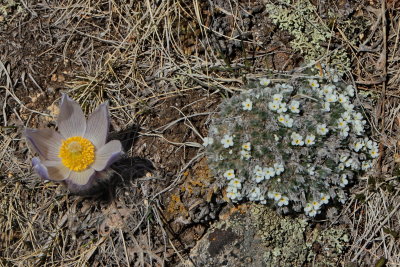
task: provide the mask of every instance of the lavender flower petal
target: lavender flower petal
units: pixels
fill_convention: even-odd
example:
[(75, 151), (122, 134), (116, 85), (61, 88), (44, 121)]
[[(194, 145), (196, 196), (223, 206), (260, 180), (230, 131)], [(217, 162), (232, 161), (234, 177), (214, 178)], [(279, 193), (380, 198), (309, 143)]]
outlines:
[(50, 180), (47, 168), (43, 165), (38, 157), (35, 157), (32, 159), (32, 163), (33, 167), (38, 174), (42, 179)]
[(91, 167), (97, 171), (101, 171), (108, 167), (114, 162), (119, 159), (122, 154), (122, 146), (120, 141), (118, 140), (112, 140), (99, 149), (96, 154), (95, 161)]
[(84, 137), (90, 140), (96, 148), (100, 148), (105, 145), (109, 127), (109, 118), (108, 105), (107, 103), (103, 103), (90, 115), (88, 119), (86, 131)]
[(67, 138), (75, 136), (83, 136), (85, 132), (86, 128), (86, 120), (82, 110), (79, 105), (65, 94), (63, 93), (60, 108), (60, 112), (57, 121), (58, 127), (60, 132), (64, 138)]
[(95, 174), (95, 170), (91, 168), (89, 168), (83, 171), (77, 172), (72, 171), (69, 176), (68, 179), (68, 181), (74, 184), (79, 185), (86, 185), (89, 181), (91, 177)]
[(24, 133), (27, 139), (36, 151), (44, 158), (48, 160), (59, 160), (58, 155), (62, 140), (62, 136), (57, 132), (52, 129), (46, 128), (48, 129), (26, 129)]
[(36, 157), (32, 159), (32, 163), (34, 168), (41, 178), (48, 180), (57, 181), (65, 180), (69, 175), (71, 171), (69, 169), (62, 165), (61, 161), (43, 161), (43, 162), (38, 158)]

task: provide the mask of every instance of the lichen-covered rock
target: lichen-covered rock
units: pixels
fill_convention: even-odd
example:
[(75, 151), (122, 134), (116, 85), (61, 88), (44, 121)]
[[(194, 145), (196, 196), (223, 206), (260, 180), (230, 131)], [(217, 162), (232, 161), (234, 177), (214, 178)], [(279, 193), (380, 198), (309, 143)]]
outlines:
[[(325, 63), (332, 65), (341, 70), (350, 70), (350, 58), (345, 49), (337, 49), (341, 42), (335, 38), (335, 31), (340, 32), (346, 36), (357, 36), (364, 27), (367, 22), (361, 17), (354, 17), (340, 16), (340, 11), (336, 5), (323, 4), (323, 1), (319, 2), (320, 7), (312, 3), (316, 1), (304, 0), (264, 0), (268, 15), (272, 20), (280, 29), (288, 31), (294, 38), (290, 43), (294, 49), (301, 53), (306, 61), (312, 61), (318, 59)], [(344, 13), (351, 12), (352, 7), (342, 7)], [(358, 38), (349, 38), (352, 45), (356, 45)], [(321, 10), (325, 10), (323, 15)]]
[(257, 204), (247, 204), (229, 210), (223, 219), (213, 225), (205, 235), (191, 251), (190, 256), (195, 266), (238, 266), (270, 267), (275, 266), (285, 267), (300, 266), (339, 266), (340, 258), (347, 246), (348, 238), (347, 232), (341, 228), (335, 228), (323, 230), (310, 229), (306, 221), (278, 215), (269, 207)]

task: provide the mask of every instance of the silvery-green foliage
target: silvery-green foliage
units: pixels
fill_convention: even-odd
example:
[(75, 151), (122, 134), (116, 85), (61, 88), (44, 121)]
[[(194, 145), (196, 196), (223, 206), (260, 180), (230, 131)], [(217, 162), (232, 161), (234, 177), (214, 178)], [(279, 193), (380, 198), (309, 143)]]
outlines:
[(220, 105), (218, 114), (213, 119), (208, 136), (204, 140), (211, 170), (215, 173), (217, 186), (226, 189), (226, 196), (235, 202), (246, 200), (275, 205), (282, 212), (297, 211), (312, 217), (319, 213), (322, 207), (334, 203), (343, 203), (347, 200), (346, 188), (353, 183), (356, 175), (372, 166), (372, 160), (378, 156), (378, 145), (366, 136), (366, 121), (363, 116), (360, 106), (356, 100), (354, 88), (340, 80), (335, 71), (324, 66), (320, 70), (309, 69), (291, 76), (281, 76), (274, 79), (262, 78), (254, 81), (249, 85), (250, 89), (225, 101)]

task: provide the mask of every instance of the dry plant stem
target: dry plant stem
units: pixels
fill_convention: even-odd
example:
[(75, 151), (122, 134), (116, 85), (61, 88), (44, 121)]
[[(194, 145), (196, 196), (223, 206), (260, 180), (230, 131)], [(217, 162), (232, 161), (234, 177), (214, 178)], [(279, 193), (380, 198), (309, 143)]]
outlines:
[[(381, 96), (382, 104), (382, 110), (385, 110), (386, 87), (387, 77), (387, 30), (386, 9), (386, 0), (381, 0), (381, 13), (382, 23), (383, 43), (383, 48), (381, 54), (382, 63), (381, 63), (383, 74), (384, 82), (383, 80), (382, 87), (382, 92)], [(383, 131), (383, 126), (385, 123), (385, 118), (386, 117), (382, 116), (382, 121), (381, 128)]]
[(370, 243), (371, 241), (382, 228), (391, 218), (393, 215), (397, 213), (400, 207), (400, 203), (398, 203), (393, 209), (389, 215), (383, 220), (375, 230), (370, 229), (369, 232), (367, 232), (366, 236), (370, 236), (369, 237), (365, 242), (363, 246), (358, 251), (354, 257), (352, 259), (353, 262), (356, 262), (361, 253), (363, 253), (366, 248)]

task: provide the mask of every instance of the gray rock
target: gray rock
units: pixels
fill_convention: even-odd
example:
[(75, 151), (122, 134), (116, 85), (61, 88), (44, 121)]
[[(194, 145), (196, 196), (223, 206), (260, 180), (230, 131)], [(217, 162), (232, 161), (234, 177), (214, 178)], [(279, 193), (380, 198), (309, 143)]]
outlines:
[(256, 267), (265, 266), (278, 266), (282, 267), (291, 266), (340, 266), (340, 259), (344, 252), (348, 241), (348, 236), (345, 230), (339, 227), (323, 230), (317, 228), (311, 229), (307, 222), (301, 219), (280, 216), (274, 211), (264, 205), (248, 204), (235, 208), (231, 208), (221, 220), (213, 225), (203, 237), (191, 251), (190, 256), (195, 266), (213, 266), (217, 267), (228, 266), (252, 266)]

